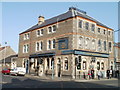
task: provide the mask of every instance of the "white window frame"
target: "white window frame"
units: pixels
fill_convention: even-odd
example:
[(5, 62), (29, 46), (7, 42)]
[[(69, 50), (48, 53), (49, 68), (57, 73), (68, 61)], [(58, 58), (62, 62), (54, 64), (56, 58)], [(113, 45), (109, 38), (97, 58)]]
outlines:
[[(36, 41), (36, 48), (35, 46), (36, 50), (37, 51), (42, 51), (43, 49), (43, 41)], [(37, 43), (39, 43), (39, 47), (37, 45)], [(38, 48), (40, 49), (38, 50), (37, 50), (37, 46)], [(41, 44), (42, 42), (42, 45)], [(41, 48), (42, 47), (42, 50)]]
[[(23, 47), (23, 53), (28, 53), (29, 51), (29, 44), (24, 44)], [(25, 46), (25, 47), (24, 48), (24, 46)]]
[[(66, 57), (64, 58), (63, 67), (64, 71), (68, 71), (69, 69), (69, 63), (68, 57)], [(65, 61), (67, 61), (68, 63), (68, 67), (67, 65), (68, 69), (65, 69)]]

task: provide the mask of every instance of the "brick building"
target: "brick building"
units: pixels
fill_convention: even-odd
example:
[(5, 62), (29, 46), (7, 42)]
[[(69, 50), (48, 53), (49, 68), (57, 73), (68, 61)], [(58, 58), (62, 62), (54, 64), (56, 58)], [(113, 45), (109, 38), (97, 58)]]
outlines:
[(73, 7), (70, 7), (68, 11), (55, 17), (45, 20), (46, 19), (42, 16), (38, 16), (38, 23), (32, 27), (25, 31), (19, 34), (19, 51), (18, 55), (19, 59), (19, 66), (25, 67), (29, 74), (30, 73), (34, 71), (36, 67), (38, 67), (39, 73), (40, 76), (45, 75), (45, 74), (50, 75), (54, 72), (54, 76), (59, 77), (65, 77), (63, 76), (74, 78), (80, 75), (83, 75), (83, 72), (87, 75), (89, 69), (94, 69), (95, 71), (94, 73), (96, 78), (97, 71), (99, 68), (102, 72), (104, 77), (106, 77), (106, 71), (109, 67), (109, 69), (114, 69), (114, 63), (113, 42), (113, 29), (110, 28), (98, 21), (87, 15), (87, 13), (83, 11)]

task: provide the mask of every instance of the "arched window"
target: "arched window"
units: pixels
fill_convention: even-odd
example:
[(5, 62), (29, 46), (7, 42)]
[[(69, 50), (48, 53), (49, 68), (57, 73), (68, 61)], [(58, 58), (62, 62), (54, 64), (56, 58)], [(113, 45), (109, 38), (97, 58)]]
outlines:
[(101, 51), (101, 40), (98, 40), (98, 51)]
[(83, 24), (82, 20), (79, 20), (79, 28), (82, 28), (82, 22)]
[(64, 63), (64, 70), (68, 70), (68, 58), (65, 58)]
[(83, 38), (81, 36), (79, 39), (79, 47), (82, 48), (83, 44)]
[(54, 70), (54, 58), (52, 58), (51, 61), (51, 70), (53, 68)]
[(106, 41), (104, 41), (104, 51), (106, 51)]
[(93, 38), (92, 43), (92, 49), (95, 50), (95, 40)]
[(97, 70), (100, 70), (100, 62), (97, 62)]
[(89, 38), (86, 38), (85, 43), (86, 49), (89, 49)]
[(112, 47), (112, 45), (110, 41), (109, 44), (109, 51), (113, 50), (111, 49)]
[(104, 70), (104, 62), (102, 62), (101, 65), (101, 70)]
[(86, 61), (83, 61), (83, 70), (87, 70), (85, 69), (87, 68)]

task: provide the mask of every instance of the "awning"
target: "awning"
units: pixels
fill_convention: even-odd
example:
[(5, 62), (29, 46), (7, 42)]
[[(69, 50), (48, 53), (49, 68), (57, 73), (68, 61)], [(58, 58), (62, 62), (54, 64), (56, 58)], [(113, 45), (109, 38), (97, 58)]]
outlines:
[(52, 53), (48, 53), (36, 54), (31, 54), (29, 58), (33, 58), (46, 57), (50, 57), (55, 56), (55, 52), (50, 52)]

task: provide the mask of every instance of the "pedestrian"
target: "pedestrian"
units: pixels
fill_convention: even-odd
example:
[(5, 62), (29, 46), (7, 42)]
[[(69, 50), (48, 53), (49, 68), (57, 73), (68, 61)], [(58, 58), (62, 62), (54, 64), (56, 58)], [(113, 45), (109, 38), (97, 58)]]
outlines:
[(100, 70), (98, 70), (98, 75), (97, 73), (98, 77), (98, 79), (99, 81), (102, 74)]
[(93, 80), (94, 78), (94, 69), (91, 70), (91, 76)]
[(110, 80), (112, 77), (112, 70), (110, 70)]
[(108, 68), (107, 73), (107, 79), (111, 78), (110, 77), (110, 70)]
[(83, 74), (83, 78), (86, 79), (86, 76), (84, 71)]
[(88, 78), (91, 79), (91, 71), (89, 69), (88, 74)]

